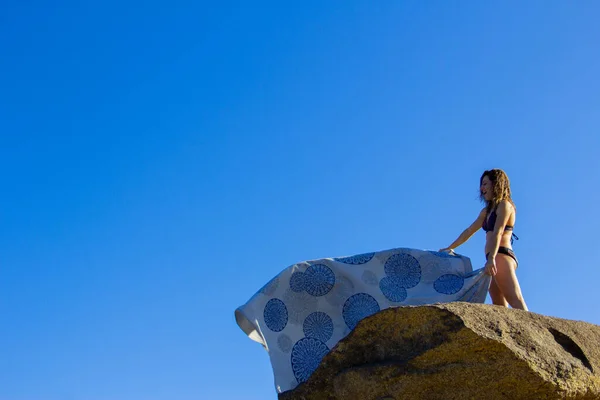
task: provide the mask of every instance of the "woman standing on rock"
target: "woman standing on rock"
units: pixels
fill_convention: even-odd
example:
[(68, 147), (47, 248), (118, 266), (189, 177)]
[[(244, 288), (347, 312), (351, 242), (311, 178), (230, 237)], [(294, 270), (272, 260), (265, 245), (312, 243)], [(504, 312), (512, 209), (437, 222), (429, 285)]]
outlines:
[(512, 200), (509, 179), (505, 172), (500, 169), (493, 169), (484, 172), (480, 179), (480, 198), (486, 204), (475, 221), (466, 229), (460, 235), (450, 246), (439, 251), (451, 251), (466, 242), (481, 227), (486, 233), (486, 240), (485, 249), (486, 257), (485, 272), (493, 277), (492, 278), (489, 291), (493, 304), (521, 309), (528, 310), (522, 295), (516, 272), (518, 261), (512, 249), (512, 233), (516, 218), (516, 208)]

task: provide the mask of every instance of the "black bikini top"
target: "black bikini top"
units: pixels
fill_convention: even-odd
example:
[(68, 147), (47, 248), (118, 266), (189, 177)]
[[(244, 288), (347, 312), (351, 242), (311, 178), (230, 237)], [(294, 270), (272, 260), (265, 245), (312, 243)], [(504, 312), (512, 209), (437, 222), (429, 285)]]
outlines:
[[(486, 214), (486, 218), (484, 221), (482, 225), (483, 230), (487, 232), (493, 231), (496, 222), (497, 216), (495, 208), (489, 215), (489, 218)], [(505, 231), (511, 231), (513, 230), (513, 226), (511, 225), (506, 225), (505, 227)], [(517, 240), (519, 240), (519, 238), (513, 233), (512, 232), (511, 241), (511, 245), (513, 241), (513, 238)]]

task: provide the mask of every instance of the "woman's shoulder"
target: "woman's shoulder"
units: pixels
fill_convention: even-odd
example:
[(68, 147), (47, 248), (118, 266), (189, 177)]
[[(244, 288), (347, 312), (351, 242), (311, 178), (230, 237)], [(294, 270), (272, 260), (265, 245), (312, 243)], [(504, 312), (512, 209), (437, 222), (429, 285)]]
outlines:
[(498, 203), (497, 208), (498, 210), (502, 210), (506, 212), (516, 211), (516, 209), (514, 205), (510, 200), (504, 199)]

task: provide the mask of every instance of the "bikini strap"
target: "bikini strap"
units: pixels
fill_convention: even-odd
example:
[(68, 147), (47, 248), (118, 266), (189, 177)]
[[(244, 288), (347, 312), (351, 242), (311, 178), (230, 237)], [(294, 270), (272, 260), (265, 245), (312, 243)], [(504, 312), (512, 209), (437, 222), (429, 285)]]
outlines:
[(519, 237), (513, 232), (511, 236), (511, 245), (512, 245), (514, 240), (513, 239), (519, 240)]

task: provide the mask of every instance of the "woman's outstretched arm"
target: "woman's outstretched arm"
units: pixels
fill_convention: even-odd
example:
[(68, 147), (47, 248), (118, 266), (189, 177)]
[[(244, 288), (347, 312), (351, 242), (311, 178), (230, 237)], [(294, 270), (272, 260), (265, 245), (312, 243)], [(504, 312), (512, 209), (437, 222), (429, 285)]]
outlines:
[(480, 229), (486, 217), (487, 213), (485, 208), (482, 209), (477, 218), (470, 226), (463, 231), (455, 241), (451, 243), (451, 245), (447, 247), (439, 250), (442, 251), (450, 251), (458, 247), (463, 244), (470, 239), (473, 235), (475, 233)]

